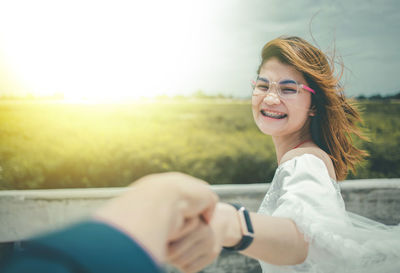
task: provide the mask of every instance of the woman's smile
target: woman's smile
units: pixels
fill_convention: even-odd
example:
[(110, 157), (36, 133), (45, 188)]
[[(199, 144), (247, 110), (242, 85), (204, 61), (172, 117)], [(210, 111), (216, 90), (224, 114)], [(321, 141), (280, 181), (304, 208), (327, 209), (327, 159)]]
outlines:
[(275, 111), (268, 109), (261, 109), (260, 113), (265, 117), (275, 119), (282, 119), (287, 117), (287, 114), (281, 112)]

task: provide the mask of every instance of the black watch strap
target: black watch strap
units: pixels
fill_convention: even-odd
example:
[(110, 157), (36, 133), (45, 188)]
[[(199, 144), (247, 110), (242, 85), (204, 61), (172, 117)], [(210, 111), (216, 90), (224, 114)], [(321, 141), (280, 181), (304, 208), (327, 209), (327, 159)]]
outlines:
[(238, 212), (239, 220), (242, 233), (242, 238), (236, 245), (229, 247), (222, 247), (227, 250), (238, 251), (246, 249), (252, 242), (254, 237), (254, 230), (251, 222), (250, 215), (250, 214), (245, 207), (237, 204), (231, 203), (229, 204), (233, 206), (238, 210)]

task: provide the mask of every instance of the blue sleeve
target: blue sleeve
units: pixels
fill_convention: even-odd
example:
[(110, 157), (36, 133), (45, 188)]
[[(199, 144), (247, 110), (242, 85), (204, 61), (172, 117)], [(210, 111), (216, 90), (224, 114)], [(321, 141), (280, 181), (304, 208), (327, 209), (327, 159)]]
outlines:
[(25, 242), (23, 246), (24, 250), (17, 253), (4, 264), (0, 271), (6, 273), (25, 273), (29, 272), (56, 273), (103, 273), (107, 272), (132, 273), (159, 273), (163, 272), (145, 250), (129, 237), (114, 228), (103, 223), (92, 221), (85, 221), (65, 229), (41, 237), (35, 238)]

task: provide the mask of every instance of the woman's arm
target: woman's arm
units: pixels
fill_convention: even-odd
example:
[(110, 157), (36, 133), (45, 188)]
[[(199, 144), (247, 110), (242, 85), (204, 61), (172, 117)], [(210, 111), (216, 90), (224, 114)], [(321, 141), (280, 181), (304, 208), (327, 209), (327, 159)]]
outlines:
[[(250, 257), (262, 260), (271, 264), (280, 265), (293, 265), (302, 263), (306, 259), (308, 250), (308, 244), (305, 240), (302, 233), (297, 229), (296, 225), (291, 219), (259, 214), (255, 213), (251, 213), (251, 219), (254, 230), (254, 239), (251, 245), (240, 253)], [(223, 246), (232, 246), (238, 243), (242, 236), (240, 228), (240, 224), (237, 210), (231, 205), (224, 203), (218, 203), (211, 224), (220, 240)]]
[[(285, 164), (277, 174), (280, 185), (279, 190), (280, 196), (276, 203), (277, 208), (273, 212), (274, 216), (252, 213), (250, 215), (254, 231), (254, 240), (248, 248), (241, 252), (246, 255), (276, 265), (293, 265), (303, 263), (307, 257), (309, 247), (303, 235), (298, 228), (292, 217), (301, 217), (314, 223), (318, 222), (321, 229), (328, 227), (335, 217), (342, 217), (343, 208), (337, 198), (337, 193), (331, 179), (334, 178), (334, 169), (328, 155), (324, 156), (321, 150), (312, 147), (303, 149), (299, 154), (301, 148), (290, 151), (282, 158), (281, 165)], [(241, 238), (240, 224), (236, 210), (232, 205), (219, 203), (211, 224), (218, 230), (225, 229), (225, 232), (216, 232), (221, 237), (222, 245), (227, 246), (237, 245)], [(331, 166), (333, 171), (333, 177), (329, 173)], [(298, 214), (297, 209), (301, 210), (300, 216)], [(302, 221), (297, 223), (301, 225)]]

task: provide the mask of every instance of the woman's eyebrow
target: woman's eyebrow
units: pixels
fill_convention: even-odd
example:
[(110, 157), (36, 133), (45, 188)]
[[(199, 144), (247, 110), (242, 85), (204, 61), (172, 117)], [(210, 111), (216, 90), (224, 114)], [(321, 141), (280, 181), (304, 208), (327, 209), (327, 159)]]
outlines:
[(292, 83), (296, 83), (296, 81), (291, 79), (285, 79), (281, 81), (278, 83), (285, 84)]
[(269, 80), (268, 79), (263, 77), (257, 76), (257, 80), (259, 80), (263, 81), (267, 83), (269, 83)]

